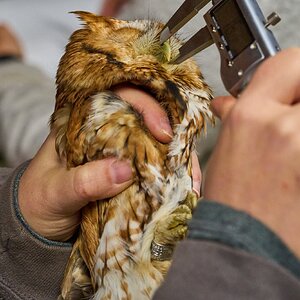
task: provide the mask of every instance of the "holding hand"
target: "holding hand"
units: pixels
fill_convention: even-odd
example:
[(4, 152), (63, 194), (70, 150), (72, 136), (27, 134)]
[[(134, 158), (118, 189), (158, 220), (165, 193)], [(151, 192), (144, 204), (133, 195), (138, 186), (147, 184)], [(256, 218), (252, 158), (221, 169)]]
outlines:
[[(52, 240), (65, 241), (71, 238), (75, 232), (80, 221), (80, 209), (91, 201), (102, 200), (120, 193), (132, 183), (132, 176), (130, 164), (125, 161), (119, 161), (115, 158), (109, 158), (97, 161), (90, 162), (78, 167), (67, 170), (64, 165), (59, 159), (55, 151), (55, 136), (52, 132), (49, 136), (26, 170), (21, 179), (19, 193), (19, 205), (22, 213), (27, 222), (34, 231), (47, 238)], [(146, 93), (132, 86), (119, 86), (114, 91), (124, 99), (135, 107), (143, 116), (145, 123), (153, 135), (162, 143), (167, 143), (171, 141), (172, 137), (172, 131), (166, 113), (154, 99)], [(193, 159), (193, 172), (194, 188), (199, 194), (200, 186), (200, 169), (195, 153)], [(139, 103), (143, 103), (142, 107)]]

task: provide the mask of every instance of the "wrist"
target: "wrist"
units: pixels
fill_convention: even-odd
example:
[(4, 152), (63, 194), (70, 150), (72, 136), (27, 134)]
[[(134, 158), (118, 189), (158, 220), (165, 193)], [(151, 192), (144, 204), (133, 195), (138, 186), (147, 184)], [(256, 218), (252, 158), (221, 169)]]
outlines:
[[(28, 233), (38, 241), (43, 243), (43, 244), (48, 246), (63, 247), (70, 247), (71, 245), (71, 241), (70, 237), (65, 239), (65, 242), (49, 238), (43, 231), (42, 228), (38, 231), (32, 224), (27, 221), (20, 207), (19, 198), (20, 188), (20, 184), (21, 178), (26, 170), (30, 162), (26, 162), (20, 169), (18, 173), (16, 175), (13, 184), (13, 205), (15, 214), (19, 222), (26, 231)], [(48, 222), (48, 226), (49, 228), (49, 224)], [(39, 227), (43, 227), (45, 226), (41, 226)]]

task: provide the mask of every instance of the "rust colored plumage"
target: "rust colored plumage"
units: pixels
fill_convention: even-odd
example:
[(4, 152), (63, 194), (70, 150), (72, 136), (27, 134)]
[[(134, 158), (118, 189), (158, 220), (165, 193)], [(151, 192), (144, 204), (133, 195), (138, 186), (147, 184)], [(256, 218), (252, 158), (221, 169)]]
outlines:
[[(210, 90), (204, 82), (199, 69), (193, 61), (189, 60), (179, 65), (174, 65), (170, 62), (178, 53), (180, 42), (175, 36), (164, 46), (159, 45), (159, 33), (163, 25), (152, 21), (123, 21), (97, 16), (84, 12), (76, 12), (84, 23), (84, 27), (74, 32), (61, 60), (57, 74), (57, 93), (55, 110), (51, 119), (51, 127), (56, 133), (56, 145), (58, 154), (65, 159), (68, 169), (86, 162), (111, 156), (129, 160), (136, 178), (131, 186), (114, 198), (91, 203), (82, 210), (82, 219), (78, 236), (66, 269), (60, 299), (142, 300), (151, 298), (169, 267), (170, 260), (162, 261), (152, 259), (150, 250), (152, 242), (164, 245), (174, 246), (186, 233), (186, 223), (196, 202), (196, 198), (192, 191), (191, 174), (191, 153), (196, 136), (205, 125), (205, 118), (213, 120), (209, 108)], [(109, 90), (114, 86), (125, 82), (140, 86), (151, 93), (168, 113), (174, 134), (173, 141), (169, 144), (163, 144), (154, 139), (143, 123), (143, 119), (131, 106)]]

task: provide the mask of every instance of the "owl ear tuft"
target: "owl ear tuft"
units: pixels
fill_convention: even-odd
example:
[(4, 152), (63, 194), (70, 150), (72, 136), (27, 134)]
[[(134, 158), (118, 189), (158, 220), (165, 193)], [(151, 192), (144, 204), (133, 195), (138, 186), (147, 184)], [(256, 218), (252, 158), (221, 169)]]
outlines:
[(99, 16), (89, 12), (83, 11), (73, 11), (69, 13), (71, 13), (75, 14), (81, 20), (92, 30), (97, 28), (106, 26), (108, 22), (107, 21), (105, 17)]

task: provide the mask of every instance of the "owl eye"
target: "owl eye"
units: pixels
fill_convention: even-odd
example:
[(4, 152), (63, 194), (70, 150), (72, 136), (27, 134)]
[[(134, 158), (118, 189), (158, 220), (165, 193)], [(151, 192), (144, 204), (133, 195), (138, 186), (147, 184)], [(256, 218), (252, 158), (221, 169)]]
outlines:
[(84, 43), (82, 46), (82, 49), (86, 52), (92, 54), (102, 54), (102, 51), (99, 49), (95, 48), (92, 46), (88, 44)]

